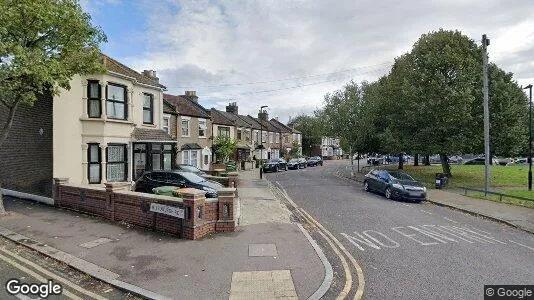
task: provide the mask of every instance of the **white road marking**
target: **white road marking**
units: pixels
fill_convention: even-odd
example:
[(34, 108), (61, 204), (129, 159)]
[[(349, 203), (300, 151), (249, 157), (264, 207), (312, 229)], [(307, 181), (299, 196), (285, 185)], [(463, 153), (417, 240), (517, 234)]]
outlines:
[(534, 248), (530, 247), (526, 245), (522, 244), (521, 243), (510, 240), (509, 241), (509, 242), (522, 246), (531, 250), (534, 251)]
[(458, 223), (458, 222), (449, 218), (445, 217), (442, 217), (446, 220), (454, 223)]
[(436, 242), (427, 242), (421, 241), (415, 238), (416, 234), (411, 233), (407, 233), (400, 230), (402, 228), (406, 228), (404, 227), (392, 227), (394, 228), (390, 228), (393, 230), (404, 236), (417, 242), (424, 246), (435, 245), (439, 244)]

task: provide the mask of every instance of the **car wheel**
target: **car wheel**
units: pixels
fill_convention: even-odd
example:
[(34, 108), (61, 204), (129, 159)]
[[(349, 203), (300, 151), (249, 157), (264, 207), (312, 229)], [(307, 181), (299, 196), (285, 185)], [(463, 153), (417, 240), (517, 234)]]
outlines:
[(369, 185), (367, 181), (364, 181), (364, 190), (367, 192), (371, 191), (369, 189)]
[(386, 188), (385, 192), (385, 196), (387, 199), (391, 199), (392, 198), (391, 195), (392, 197), (391, 193), (391, 189), (389, 187), (387, 188)]

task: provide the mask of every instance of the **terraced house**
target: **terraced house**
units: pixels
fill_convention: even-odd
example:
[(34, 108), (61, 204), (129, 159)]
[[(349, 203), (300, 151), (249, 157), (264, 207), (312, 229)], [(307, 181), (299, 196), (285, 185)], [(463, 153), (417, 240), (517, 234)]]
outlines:
[(154, 71), (145, 71), (141, 74), (113, 59), (104, 55), (103, 59), (107, 72), (103, 74), (86, 76), (75, 76), (71, 82), (71, 90), (62, 92), (53, 99), (53, 177), (68, 177), (73, 184), (100, 184), (106, 182), (130, 182), (136, 179), (146, 170), (171, 169), (173, 166), (176, 142), (169, 134), (162, 129), (163, 121), (163, 93), (165, 86), (161, 85)]
[(204, 107), (198, 103), (198, 97), (195, 91), (186, 91), (184, 95), (176, 96), (168, 94), (163, 95), (165, 104), (164, 127), (167, 131), (178, 144), (176, 162), (179, 164), (193, 165), (202, 170), (209, 170), (211, 165), (212, 157), (211, 146), (212, 148), (212, 126), (211, 117)]

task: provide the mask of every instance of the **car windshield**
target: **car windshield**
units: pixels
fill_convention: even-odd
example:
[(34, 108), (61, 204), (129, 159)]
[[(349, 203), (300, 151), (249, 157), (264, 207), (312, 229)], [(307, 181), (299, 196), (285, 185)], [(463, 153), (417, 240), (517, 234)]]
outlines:
[(270, 159), (272, 160), (268, 160), (267, 163), (278, 163), (278, 160), (276, 159)]
[(291, 158), (289, 162), (298, 162), (299, 160), (295, 158), (292, 158), (292, 160)]
[(179, 169), (190, 172), (198, 173), (200, 170), (197, 168), (192, 166), (186, 165), (181, 165), (180, 164)]
[(411, 176), (403, 172), (389, 172), (390, 176), (396, 179), (401, 180), (406, 180), (415, 181)]
[(179, 174), (185, 178), (189, 181), (193, 183), (200, 183), (205, 181), (205, 179), (193, 173), (185, 172), (180, 172)]

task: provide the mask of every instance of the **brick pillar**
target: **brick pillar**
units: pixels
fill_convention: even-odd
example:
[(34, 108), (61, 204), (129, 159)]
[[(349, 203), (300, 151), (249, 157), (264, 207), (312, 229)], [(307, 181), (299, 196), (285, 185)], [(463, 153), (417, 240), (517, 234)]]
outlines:
[(60, 186), (66, 184), (68, 184), (70, 179), (68, 178), (53, 178), (54, 185), (53, 190), (53, 194), (54, 204), (55, 206), (59, 206), (61, 202), (61, 195)]
[(233, 188), (237, 188), (238, 172), (229, 172), (228, 175), (229, 180), (228, 181), (228, 187)]
[(234, 203), (235, 195), (237, 190), (234, 188), (223, 188), (218, 191), (218, 219), (216, 225), (216, 231), (234, 231), (236, 226), (236, 222), (234, 216), (235, 215), (234, 208)]
[(185, 212), (185, 218), (182, 224), (182, 238), (190, 239), (194, 240), (203, 237), (207, 233), (204, 228), (205, 200), (205, 191), (200, 190), (192, 188), (186, 188), (184, 189), (180, 189), (180, 193), (183, 200)]
[(104, 183), (107, 194), (107, 210), (109, 211), (109, 215), (108, 218), (114, 221), (115, 219), (115, 208), (114, 203), (115, 197), (114, 193), (118, 191), (129, 191), (131, 186), (130, 183), (126, 182), (106, 182), (108, 183)]

